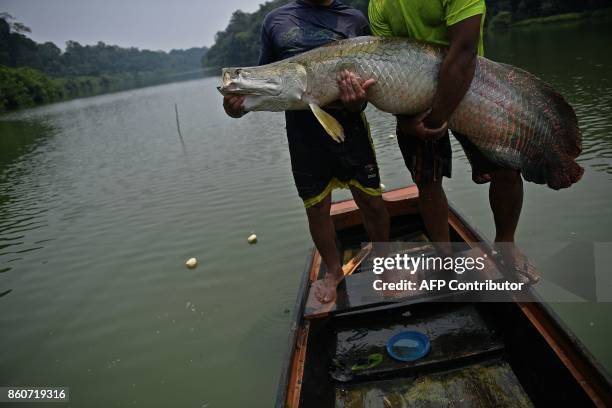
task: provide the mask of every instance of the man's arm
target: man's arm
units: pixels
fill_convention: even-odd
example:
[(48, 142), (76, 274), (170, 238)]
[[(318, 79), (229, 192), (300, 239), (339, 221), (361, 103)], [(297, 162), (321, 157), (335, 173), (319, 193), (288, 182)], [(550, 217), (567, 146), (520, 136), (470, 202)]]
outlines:
[(437, 92), (434, 97), (431, 113), (425, 118), (424, 123), (427, 128), (434, 129), (440, 128), (446, 123), (461, 101), (469, 88), (475, 72), (480, 34), (480, 27), (482, 15), (475, 15), (448, 27), (448, 33), (450, 44), (449, 50), (440, 67)]
[(449, 26), (448, 32), (450, 43), (449, 50), (441, 65), (438, 78), (438, 85), (431, 110), (415, 116), (398, 115), (398, 123), (402, 132), (418, 137), (424, 140), (436, 140), (447, 134), (448, 120), (468, 90), (474, 75), (480, 32), (480, 22), (483, 15), (476, 15)]

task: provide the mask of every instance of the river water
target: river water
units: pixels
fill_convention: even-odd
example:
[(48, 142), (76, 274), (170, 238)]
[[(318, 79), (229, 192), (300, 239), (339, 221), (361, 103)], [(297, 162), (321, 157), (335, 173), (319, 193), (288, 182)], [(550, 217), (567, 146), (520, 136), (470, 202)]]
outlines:
[[(254, 113), (236, 121), (223, 114), (215, 77), (66, 102), (0, 116), (0, 295), (0, 385), (69, 385), (74, 407), (270, 407), (274, 398), (293, 302), (310, 242), (304, 212), (293, 185), (282, 114)], [(612, 241), (612, 59), (609, 52), (612, 36), (608, 26), (580, 24), (509, 32), (488, 37), (486, 47), (488, 57), (520, 66), (551, 82), (575, 107), (584, 135), (584, 151), (579, 161), (587, 169), (583, 180), (572, 188), (558, 192), (527, 183), (525, 204), (518, 235), (520, 239)], [(605, 304), (560, 304), (554, 306), (602, 364), (612, 370), (612, 353), (607, 339), (612, 335), (612, 308)], [(445, 184), (448, 196), (477, 227), (490, 237), (494, 231), (485, 187), (472, 184), (466, 159), (455, 144), (454, 177)], [(395, 189), (410, 182), (392, 133), (395, 126), (390, 116), (368, 109), (384, 185)], [(173, 104), (177, 103), (185, 149), (179, 141)], [(184, 268), (186, 258), (197, 256), (200, 264), (194, 271)], [(250, 247), (245, 239), (254, 230), (260, 243)]]

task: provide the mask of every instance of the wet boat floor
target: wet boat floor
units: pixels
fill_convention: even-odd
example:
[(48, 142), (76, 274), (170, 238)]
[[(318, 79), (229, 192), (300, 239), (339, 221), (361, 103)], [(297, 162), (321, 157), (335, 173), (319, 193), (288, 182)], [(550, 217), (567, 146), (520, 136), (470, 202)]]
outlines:
[(502, 361), (475, 364), (464, 368), (442, 372), (383, 381), (379, 381), (347, 386), (341, 385), (335, 388), (335, 407), (366, 407), (370, 408), (411, 407), (484, 407), (529, 407), (533, 406), (508, 364)]
[[(504, 344), (500, 337), (486, 322), (474, 305), (452, 304), (437, 307), (435, 311), (423, 309), (401, 314), (391, 321), (373, 322), (351, 327), (338, 325), (335, 331), (336, 347), (329, 374), (334, 381), (335, 407), (402, 407), (406, 406), (447, 407), (514, 407), (533, 406), (511, 368), (503, 359)], [(400, 362), (390, 357), (386, 351), (386, 343), (393, 335), (406, 330), (420, 331), (430, 338), (431, 350), (425, 357), (413, 362)], [(382, 355), (382, 361), (373, 367), (361, 369), (371, 355)]]

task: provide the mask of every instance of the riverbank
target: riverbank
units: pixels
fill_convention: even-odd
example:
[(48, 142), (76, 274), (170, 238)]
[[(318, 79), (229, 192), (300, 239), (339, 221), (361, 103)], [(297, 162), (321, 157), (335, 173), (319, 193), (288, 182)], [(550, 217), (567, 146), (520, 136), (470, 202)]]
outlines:
[(145, 87), (200, 78), (204, 76), (204, 71), (196, 70), (182, 73), (153, 71), (94, 76), (52, 77), (36, 69), (25, 67), (16, 68), (0, 66), (0, 112), (10, 111), (78, 98), (87, 97)]
[(0, 13), (0, 112), (9, 111), (72, 99), (91, 96), (185, 80), (195, 79), (204, 77), (201, 62), (208, 49), (207, 47), (194, 47), (187, 49), (173, 49), (167, 52), (142, 49), (134, 47), (125, 48), (100, 41), (93, 45), (83, 45), (75, 41), (67, 41), (65, 49), (61, 49), (51, 42), (39, 43), (30, 38), (31, 29), (7, 13)]
[(491, 18), (489, 25), (489, 29), (493, 31), (500, 31), (515, 28), (524, 28), (544, 25), (555, 24), (576, 23), (591, 20), (595, 20), (599, 22), (604, 21), (612, 21), (612, 8), (591, 10), (580, 12), (557, 14), (543, 17), (539, 17), (515, 20), (510, 12), (504, 11), (500, 12)]
[(575, 21), (593, 19), (612, 19), (612, 7), (607, 9), (594, 10), (577, 13), (568, 13), (543, 17), (526, 19), (517, 22), (512, 25), (515, 27), (525, 27), (535, 25), (572, 22)]

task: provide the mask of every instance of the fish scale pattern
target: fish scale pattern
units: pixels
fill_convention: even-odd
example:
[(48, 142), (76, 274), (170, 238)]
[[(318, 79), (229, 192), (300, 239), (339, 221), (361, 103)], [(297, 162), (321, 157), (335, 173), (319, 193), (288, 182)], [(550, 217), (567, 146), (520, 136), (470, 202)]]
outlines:
[[(550, 87), (532, 75), (518, 68), (498, 63), (479, 57), (472, 85), (450, 120), (450, 128), (469, 138), (485, 156), (501, 166), (520, 170), (526, 180), (548, 185), (554, 189), (569, 187), (581, 178), (583, 170), (575, 161), (581, 150), (581, 136), (573, 109)], [(317, 49), (316, 59), (306, 54), (297, 57), (311, 74), (307, 91), (316, 100), (324, 104), (337, 99), (336, 73), (343, 69), (351, 70), (365, 80), (372, 77), (377, 83), (368, 91), (368, 100), (379, 109), (394, 114), (413, 114), (425, 111), (431, 106), (435, 92), (439, 67), (445, 52), (444, 48), (405, 39), (388, 39), (368, 37), (347, 40)]]
[(555, 189), (567, 187), (579, 180), (583, 172), (582, 168), (574, 162), (581, 150), (581, 138), (574, 112), (558, 93), (532, 75), (518, 68), (484, 59), (479, 59), (471, 87), (451, 119), (451, 128), (467, 136), (491, 160), (503, 166), (520, 170), (526, 180), (548, 185)]
[[(450, 129), (467, 136), (487, 158), (503, 167), (519, 170), (525, 179), (557, 189), (568, 187), (580, 179), (584, 170), (575, 161), (581, 151), (581, 135), (574, 110), (555, 90), (534, 76), (518, 68), (478, 57), (474, 79), (467, 93), (449, 120)], [(277, 63), (279, 75), (290, 75), (289, 63), (303, 66), (307, 74), (306, 86), (301, 97), (302, 108), (307, 109), (307, 103), (313, 102), (323, 106), (338, 99), (339, 91), (336, 80), (337, 73), (345, 69), (354, 72), (364, 80), (372, 78), (377, 81), (368, 91), (368, 101), (383, 111), (395, 114), (417, 114), (430, 108), (436, 91), (439, 68), (446, 52), (446, 48), (407, 39), (371, 37), (360, 37), (332, 43)], [(301, 106), (293, 101), (286, 106)]]
[[(436, 47), (420, 43), (410, 44), (403, 40), (394, 40), (371, 37), (364, 37), (335, 43), (295, 57), (295, 61), (305, 66), (310, 75), (306, 92), (308, 97), (324, 105), (335, 100), (339, 92), (335, 78), (337, 73), (345, 69), (352, 71), (364, 80), (375, 79), (377, 84), (369, 89), (368, 100), (379, 109), (391, 113), (415, 114), (424, 110), (431, 105), (435, 89), (435, 79), (437, 75), (437, 68), (442, 58)], [(341, 51), (337, 49), (341, 42), (344, 46)]]

